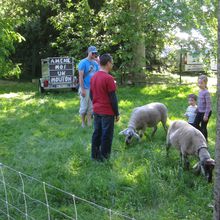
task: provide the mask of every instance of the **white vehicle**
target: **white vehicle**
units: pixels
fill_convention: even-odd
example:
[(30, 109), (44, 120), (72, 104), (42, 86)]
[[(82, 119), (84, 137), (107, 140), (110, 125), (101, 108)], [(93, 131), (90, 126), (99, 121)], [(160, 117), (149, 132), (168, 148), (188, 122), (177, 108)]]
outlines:
[(72, 89), (76, 89), (78, 85), (78, 81), (76, 76), (74, 76), (74, 65), (73, 58), (67, 57), (48, 57), (50, 58), (43, 59), (41, 60), (42, 74), (42, 78), (39, 79), (39, 92), (42, 93), (46, 91), (47, 90), (60, 89), (64, 89), (68, 88)]
[(202, 58), (200, 54), (196, 53), (193, 53), (187, 52), (183, 54), (183, 71), (186, 72), (199, 72), (204, 71), (204, 66), (202, 62)]

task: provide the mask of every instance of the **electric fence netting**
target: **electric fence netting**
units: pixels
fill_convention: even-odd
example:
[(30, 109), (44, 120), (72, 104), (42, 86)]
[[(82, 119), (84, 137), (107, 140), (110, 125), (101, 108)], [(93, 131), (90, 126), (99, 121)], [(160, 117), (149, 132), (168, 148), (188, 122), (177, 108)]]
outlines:
[(22, 219), (27, 220), (67, 220), (65, 219), (76, 220), (134, 220), (136, 219), (107, 208), (82, 198), (42, 181), (18, 171), (4, 164), (0, 163), (0, 219), (11, 220), (18, 220)]

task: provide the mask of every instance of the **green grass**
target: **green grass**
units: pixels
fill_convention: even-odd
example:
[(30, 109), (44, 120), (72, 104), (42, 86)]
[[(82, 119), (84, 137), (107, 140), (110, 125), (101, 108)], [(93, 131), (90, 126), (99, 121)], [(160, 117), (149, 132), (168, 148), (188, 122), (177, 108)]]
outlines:
[[(213, 184), (207, 184), (206, 180), (202, 177), (195, 176), (192, 171), (182, 171), (179, 166), (179, 153), (173, 149), (167, 159), (165, 148), (165, 140), (166, 136), (161, 124), (154, 138), (144, 137), (138, 144), (135, 140), (129, 147), (125, 146), (123, 137), (118, 135), (121, 130), (126, 128), (131, 112), (134, 107), (157, 101), (167, 105), (169, 112), (169, 120), (182, 119), (187, 105), (187, 95), (192, 92), (197, 93), (197, 88), (193, 86), (168, 86), (164, 85), (134, 88), (135, 87), (124, 87), (118, 89), (118, 95), (121, 118), (120, 122), (115, 125), (115, 130), (111, 158), (108, 163), (91, 162), (90, 155), (92, 128), (84, 129), (80, 128), (80, 120), (78, 112), (79, 100), (77, 94), (72, 92), (50, 93), (46, 95), (39, 95), (35, 85), (27, 83), (8, 84), (0, 84), (0, 131), (1, 135), (0, 150), (0, 162), (26, 174), (30, 175), (80, 197), (94, 202), (100, 205), (129, 215), (141, 220), (175, 220), (179, 219), (186, 220), (206, 220), (212, 218), (212, 209), (208, 207), (213, 201)], [(49, 202), (62, 211), (72, 213), (73, 208), (71, 199), (56, 191), (49, 189)], [(106, 215), (78, 201), (77, 206), (80, 219), (109, 219)], [(214, 155), (215, 134), (216, 106), (215, 88), (212, 87), (213, 114), (209, 123), (209, 144), (211, 155)], [(25, 189), (38, 199), (45, 198), (41, 187), (33, 181), (25, 179)], [(38, 219), (46, 219), (47, 213), (41, 205), (28, 201), (30, 213)], [(6, 181), (17, 188), (21, 188), (19, 177), (8, 171), (6, 175)], [(11, 191), (8, 198), (19, 206), (23, 207), (22, 197)], [(15, 212), (15, 219), (24, 219), (22, 215)], [(51, 219), (65, 219), (58, 216), (54, 213)], [(4, 209), (4, 205), (1, 201), (0, 208)], [(191, 165), (196, 161), (193, 157)], [(112, 219), (121, 219), (116, 217)]]

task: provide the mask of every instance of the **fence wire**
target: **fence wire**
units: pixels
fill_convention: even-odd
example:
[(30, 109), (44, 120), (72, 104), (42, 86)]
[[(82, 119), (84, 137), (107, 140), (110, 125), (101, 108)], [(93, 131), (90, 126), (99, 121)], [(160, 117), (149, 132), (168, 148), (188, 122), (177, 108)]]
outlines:
[(40, 181), (34, 177), (27, 175), (1, 163), (0, 164), (0, 219), (15, 220), (19, 219), (32, 220), (40, 220), (38, 219), (49, 220), (67, 219), (74, 220), (100, 220), (98, 219), (107, 220), (136, 220), (134, 218), (102, 206), (95, 203), (79, 197), (71, 193), (65, 191), (45, 182)]

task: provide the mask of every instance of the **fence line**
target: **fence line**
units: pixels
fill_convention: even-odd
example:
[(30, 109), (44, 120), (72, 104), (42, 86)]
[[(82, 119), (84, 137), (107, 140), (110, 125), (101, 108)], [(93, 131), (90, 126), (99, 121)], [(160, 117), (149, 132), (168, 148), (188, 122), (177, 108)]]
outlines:
[(7, 215), (8, 219), (10, 219), (8, 203), (8, 198), (7, 193), (5, 180), (2, 167), (0, 163), (1, 174), (2, 176), (2, 181), (4, 189), (5, 196), (5, 200)]
[[(15, 169), (1, 163), (0, 164), (0, 172), (1, 176), (0, 183), (0, 193), (1, 197), (0, 201), (5, 204), (5, 208), (2, 210), (0, 205), (0, 213), (5, 216), (7, 216), (7, 220), (16, 219), (14, 216), (15, 215), (14, 211), (25, 217), (26, 220), (30, 219), (35, 220), (36, 218), (32, 216), (30, 203), (27, 202), (30, 201), (46, 208), (46, 216), (47, 220), (51, 220), (52, 212), (56, 213), (65, 218), (71, 220), (75, 220), (86, 219), (82, 215), (80, 219), (80, 215), (85, 213), (80, 213), (80, 211), (77, 207), (77, 203), (83, 203), (83, 206), (86, 206), (94, 208), (100, 212), (103, 211), (105, 215), (105, 219), (114, 220), (114, 215), (118, 219), (135, 220), (135, 218), (128, 216), (117, 211), (113, 211), (113, 210), (102, 206), (95, 203), (79, 197), (71, 193), (65, 191), (50, 184), (41, 181), (33, 177), (16, 170)], [(63, 194), (71, 198), (71, 205), (73, 205), (73, 209), (70, 214), (60, 210), (57, 208), (53, 207), (53, 203), (49, 201), (49, 190), (54, 190)], [(25, 188), (25, 184), (27, 185), (29, 181), (33, 181), (38, 184), (37, 186), (41, 188), (42, 192), (42, 197), (44, 197), (44, 201), (41, 201), (41, 199), (35, 198), (28, 193), (28, 189)], [(14, 180), (19, 177), (21, 185), (19, 188), (18, 184), (17, 182), (15, 188), (12, 183), (8, 183), (7, 178), (7, 170), (14, 174), (16, 174), (15, 178), (11, 178)], [(18, 194), (19, 206), (12, 203), (15, 202), (15, 197), (13, 192)], [(24, 178), (27, 178), (28, 181), (26, 183)], [(22, 202), (23, 203), (22, 208), (20, 207)], [(92, 215), (95, 213), (89, 213)]]
[(24, 200), (25, 206), (25, 212), (26, 220), (28, 220), (27, 204), (25, 192), (24, 186), (24, 182), (20, 171), (19, 174), (19, 175), (21, 179), (22, 187), (22, 192)]

